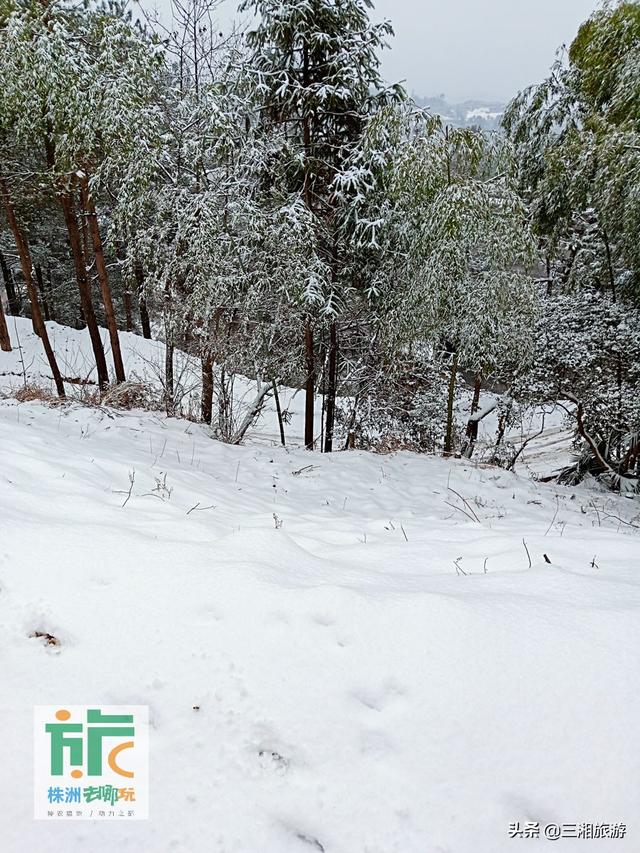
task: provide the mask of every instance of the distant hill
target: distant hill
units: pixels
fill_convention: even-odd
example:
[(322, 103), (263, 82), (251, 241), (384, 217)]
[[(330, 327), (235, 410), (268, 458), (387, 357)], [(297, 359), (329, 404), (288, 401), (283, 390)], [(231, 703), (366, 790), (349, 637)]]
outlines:
[(443, 95), (424, 97), (413, 94), (412, 99), (420, 106), (429, 107), (432, 112), (438, 114), (448, 123), (457, 127), (469, 127), (476, 126), (486, 130), (498, 130), (505, 110), (505, 105), (499, 102), (479, 100), (469, 100), (456, 104), (449, 103)]

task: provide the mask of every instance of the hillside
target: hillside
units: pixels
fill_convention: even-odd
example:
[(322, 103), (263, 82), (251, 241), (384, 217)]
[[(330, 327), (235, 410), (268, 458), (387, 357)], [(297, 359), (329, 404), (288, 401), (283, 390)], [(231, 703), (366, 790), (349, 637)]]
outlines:
[(459, 103), (451, 103), (442, 95), (424, 97), (413, 94), (412, 98), (419, 106), (427, 107), (434, 113), (441, 116), (444, 122), (455, 127), (477, 127), (487, 131), (495, 131), (500, 129), (505, 105), (499, 102), (480, 100), (469, 100)]
[[(627, 821), (631, 837), (613, 841), (562, 840), (560, 850), (638, 850), (632, 827), (640, 791), (636, 728), (640, 592), (637, 503), (584, 487), (568, 490), (493, 468), (406, 453), (383, 456), (357, 452), (321, 455), (276, 445), (267, 419), (244, 447), (221, 444), (196, 423), (142, 410), (125, 411), (74, 402), (61, 406), (7, 397), (0, 402), (0, 632), (3, 705), (5, 789), (0, 824), (3, 853), (64, 853), (123, 851), (198, 853), (504, 853), (519, 844), (508, 835), (510, 822)], [(148, 704), (152, 720), (150, 821), (46, 824), (32, 819), (32, 767), (23, 758), (31, 736), (32, 705), (58, 703)], [(24, 349), (0, 356), (1, 387), (20, 386), (22, 368), (46, 381), (25, 320), (10, 321), (13, 342)], [(83, 334), (50, 324), (68, 376), (84, 373)], [(129, 371), (149, 376), (150, 350), (162, 346), (123, 335)], [(544, 841), (527, 840), (527, 849), (542, 849)], [(48, 646), (34, 632), (57, 639)]]

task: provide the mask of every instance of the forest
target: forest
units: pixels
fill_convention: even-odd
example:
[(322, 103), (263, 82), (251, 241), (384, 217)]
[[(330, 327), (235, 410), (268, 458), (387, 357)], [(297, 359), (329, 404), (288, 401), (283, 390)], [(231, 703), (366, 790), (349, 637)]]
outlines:
[[(409, 450), (472, 458), (481, 420), (491, 411), (499, 424), (494, 441), (481, 450), (483, 461), (510, 469), (518, 450), (507, 438), (530, 411), (561, 409), (574, 434), (574, 459), (556, 475), (565, 484), (593, 476), (613, 491), (635, 492), (640, 479), (640, 193), (640, 5), (634, 1), (606, 4), (583, 23), (570, 46), (558, 53), (547, 78), (514, 97), (499, 132), (449, 127), (436, 115), (412, 102), (401, 84), (386, 84), (380, 73), (380, 55), (394, 37), (391, 23), (371, 23), (372, 0), (243, 0), (240, 9), (254, 16), (250, 31), (218, 32), (213, 0), (173, 0), (171, 26), (124, 4), (0, 0), (0, 254), (7, 318), (0, 312), (0, 346), (8, 351), (10, 316), (31, 318), (60, 398), (75, 384), (91, 385), (97, 401), (119, 399), (198, 419), (223, 441), (239, 444), (269, 396), (276, 401), (283, 443), (287, 412), (278, 405), (278, 388), (296, 388), (304, 398), (304, 446), (325, 453), (342, 449)], [(165, 342), (160, 397), (127, 376), (118, 338), (123, 330)], [(87, 331), (94, 360), (83, 377), (66, 376), (46, 326), (48, 320)], [(198, 411), (184, 411), (184, 387), (174, 358), (178, 350), (197, 358), (202, 370)], [(255, 399), (241, 417), (233, 398), (239, 376), (256, 384)], [(470, 416), (461, 417), (456, 400), (464, 388), (472, 395)], [(106, 351), (98, 327), (109, 329)]]

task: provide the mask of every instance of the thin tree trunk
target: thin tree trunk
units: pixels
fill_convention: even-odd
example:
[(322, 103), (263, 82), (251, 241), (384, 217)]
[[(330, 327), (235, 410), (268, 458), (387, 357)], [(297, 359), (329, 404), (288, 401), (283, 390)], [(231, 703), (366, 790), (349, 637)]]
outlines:
[(168, 416), (173, 416), (175, 413), (175, 393), (174, 370), (174, 353), (175, 347), (172, 341), (166, 339), (165, 346), (165, 397), (166, 411)]
[(19, 316), (21, 307), (14, 279), (11, 271), (2, 252), (0, 252), (0, 269), (1, 267), (8, 303), (9, 311), (14, 316)]
[[(309, 115), (305, 114), (302, 121), (304, 153), (304, 166), (303, 195), (305, 203), (310, 212), (313, 212), (311, 193), (310, 171), (311, 149), (311, 120)], [(303, 44), (303, 87), (308, 87), (310, 83), (309, 54), (309, 48), (306, 39)]]
[(174, 356), (175, 344), (173, 322), (172, 299), (171, 288), (169, 284), (166, 284), (164, 294), (164, 316), (165, 338), (165, 400), (166, 412), (168, 416), (174, 416), (175, 412), (175, 392), (174, 369)]
[(357, 409), (359, 402), (359, 397), (357, 394), (354, 400), (352, 412), (345, 443), (345, 450), (354, 449), (355, 447), (355, 428), (357, 413)]
[(310, 318), (306, 316), (304, 330), (305, 340), (306, 368), (305, 401), (305, 420), (304, 439), (306, 449), (313, 450), (314, 446), (314, 418), (315, 396), (315, 373), (314, 350), (313, 331)]
[(575, 414), (578, 434), (583, 438), (590, 448), (597, 462), (603, 471), (611, 475), (612, 479), (612, 484), (620, 489), (621, 480), (622, 478), (609, 462), (602, 454), (596, 441), (587, 430), (584, 421), (584, 410), (582, 402), (570, 392), (565, 392), (564, 396), (576, 405), (576, 412)]
[(454, 403), (458, 364), (458, 354), (454, 353), (452, 361), (448, 392), (447, 411), (447, 420), (444, 451), (444, 455), (449, 456), (453, 454), (454, 435)]
[(279, 427), (281, 442), (282, 446), (286, 446), (284, 424), (276, 380), (272, 378), (272, 385)]
[(137, 263), (135, 267), (135, 273), (138, 289), (138, 301), (143, 338), (147, 339), (151, 339), (151, 335), (150, 322), (144, 290), (144, 272), (141, 264)]
[[(83, 250), (81, 234), (79, 228), (72, 191), (65, 186), (59, 193), (58, 197), (61, 205), (69, 239), (70, 249), (79, 291), (82, 311), (89, 333), (95, 360), (99, 389), (105, 389), (109, 382), (108, 371), (102, 342), (92, 302), (90, 281), (88, 275), (86, 261), (86, 254)], [(47, 164), (53, 172), (56, 166), (56, 154), (51, 132), (45, 135), (44, 142)]]
[(61, 398), (65, 397), (64, 385), (42, 316), (38, 302), (36, 288), (33, 280), (31, 259), (27, 242), (18, 224), (8, 184), (4, 178), (0, 177), (0, 190), (9, 226), (13, 234), (20, 260), (21, 268), (31, 305), (32, 315), (40, 337), (42, 341), (58, 394)]
[(44, 318), (47, 322), (51, 319), (43, 276), (41, 266), (37, 263), (34, 268), (42, 303), (44, 314)]
[(12, 350), (10, 338), (7, 326), (1, 296), (0, 298), (0, 350), (7, 352), (11, 352)]
[[(313, 330), (311, 324), (311, 320), (308, 315), (305, 319), (304, 331), (305, 343), (306, 377), (305, 390), (305, 417), (304, 438), (306, 450), (314, 450), (314, 421), (315, 399), (315, 368)], [(313, 212), (310, 173), (311, 145), (311, 127), (309, 115), (304, 114), (302, 123), (304, 152), (305, 152), (304, 163), (303, 194), (305, 204), (311, 213)], [(306, 39), (303, 44), (303, 86), (308, 86), (310, 81), (309, 66), (309, 48)]]
[(474, 390), (470, 414), (471, 416), (467, 424), (466, 437), (466, 444), (462, 455), (469, 459), (472, 457), (476, 441), (477, 441), (479, 428), (479, 420), (473, 417), (479, 408), (480, 395), (482, 384), (482, 372), (480, 371), (475, 375)]
[(326, 404), (326, 421), (324, 447), (324, 453), (330, 453), (333, 449), (333, 440), (335, 424), (335, 417), (337, 386), (338, 349), (337, 332), (337, 325), (334, 319), (330, 326), (330, 336), (328, 366), (328, 382)]
[(127, 332), (131, 332), (133, 327), (132, 315), (132, 311), (131, 292), (128, 290), (126, 290), (123, 295), (123, 300), (125, 312), (125, 328)]
[(504, 439), (509, 415), (513, 406), (513, 402), (509, 400), (505, 408), (498, 418), (498, 425), (494, 450), (494, 454), (496, 454)]
[(97, 275), (101, 290), (102, 300), (104, 306), (106, 323), (109, 334), (116, 378), (117, 383), (125, 381), (125, 373), (121, 351), (118, 331), (105, 259), (103, 245), (100, 233), (98, 220), (94, 203), (90, 193), (87, 174), (82, 179), (82, 196), (92, 243)]
[(323, 335), (319, 343), (317, 358), (318, 364), (322, 365), (319, 384), (319, 388), (321, 399), (320, 424), (320, 429), (319, 444), (320, 452), (324, 452), (325, 418), (326, 388), (327, 360), (327, 350)]
[(202, 391), (201, 416), (204, 423), (211, 424), (212, 416), (213, 390), (213, 360), (210, 354), (206, 353), (201, 357), (202, 365)]
[(85, 265), (91, 286), (93, 276), (89, 276), (90, 266), (91, 268), (90, 260), (91, 256), (89, 234), (88, 229), (86, 212), (84, 206), (84, 196), (81, 189), (79, 196), (80, 206), (80, 213), (77, 217), (82, 238), (82, 250), (85, 261)]
[[(224, 440), (231, 440), (232, 419), (231, 414), (231, 405), (229, 401), (228, 390), (225, 366), (221, 363), (220, 368), (218, 403), (218, 421), (217, 430), (218, 434), (222, 436)], [(231, 397), (233, 396), (231, 391)]]
[(82, 244), (82, 240), (78, 224), (73, 198), (70, 192), (66, 191), (59, 195), (69, 239), (71, 252), (84, 320), (87, 325), (95, 359), (99, 386), (102, 391), (109, 383), (108, 372), (104, 350), (92, 302), (91, 291)]
[(47, 272), (47, 285), (48, 293), (49, 311), (51, 320), (55, 321), (57, 320), (52, 275), (51, 269), (52, 268), (48, 267)]

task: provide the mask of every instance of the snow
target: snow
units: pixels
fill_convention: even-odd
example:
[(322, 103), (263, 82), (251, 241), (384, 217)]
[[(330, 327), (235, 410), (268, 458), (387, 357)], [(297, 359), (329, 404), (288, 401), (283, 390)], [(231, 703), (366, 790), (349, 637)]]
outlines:
[[(617, 841), (562, 840), (558, 851), (638, 851), (637, 804), (640, 796), (639, 673), (640, 591), (637, 503), (590, 488), (566, 489), (481, 465), (404, 453), (382, 456), (358, 452), (323, 455), (277, 446), (270, 422), (242, 448), (217, 443), (199, 424), (144, 411), (125, 412), (73, 402), (62, 407), (0, 400), (0, 647), (3, 805), (0, 822), (3, 853), (59, 853), (125, 851), (200, 853), (479, 853), (546, 849), (546, 841), (508, 839), (510, 822), (628, 822), (628, 837)], [(31, 720), (33, 704), (148, 704), (151, 718), (151, 818), (139, 823), (42, 822), (32, 820)], [(56, 327), (56, 346), (71, 364), (87, 372), (84, 333)], [(25, 322), (9, 319), (12, 336), (19, 332), (30, 373), (46, 375)], [(124, 335), (128, 368), (143, 371), (156, 344)], [(20, 353), (0, 354), (3, 387), (21, 383)], [(35, 631), (49, 632), (61, 641), (55, 648), (29, 637)]]
[(476, 108), (467, 111), (466, 116), (467, 121), (478, 118), (484, 120), (495, 120), (504, 114), (500, 111), (492, 111), (485, 107), (481, 107), (480, 108)]

